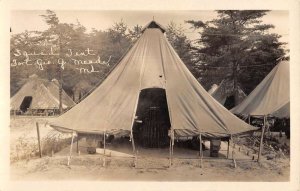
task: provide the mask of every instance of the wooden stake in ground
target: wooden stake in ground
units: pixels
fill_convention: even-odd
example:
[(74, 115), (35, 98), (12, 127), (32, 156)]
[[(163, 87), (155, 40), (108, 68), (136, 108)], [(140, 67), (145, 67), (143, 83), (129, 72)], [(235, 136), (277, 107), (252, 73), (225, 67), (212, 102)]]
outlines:
[(263, 124), (261, 136), (259, 150), (258, 154), (258, 158), (257, 161), (260, 162), (260, 158), (263, 148), (263, 139), (265, 130), (266, 120), (266, 116), (264, 116), (263, 120)]
[(69, 167), (71, 158), (72, 152), (72, 148), (75, 134), (76, 133), (72, 132), (72, 138), (71, 142), (69, 155), (67, 164)]
[(39, 126), (38, 122), (36, 122), (37, 132), (38, 143), (39, 149), (39, 155), (41, 159), (42, 157), (42, 151), (41, 144), (40, 135)]

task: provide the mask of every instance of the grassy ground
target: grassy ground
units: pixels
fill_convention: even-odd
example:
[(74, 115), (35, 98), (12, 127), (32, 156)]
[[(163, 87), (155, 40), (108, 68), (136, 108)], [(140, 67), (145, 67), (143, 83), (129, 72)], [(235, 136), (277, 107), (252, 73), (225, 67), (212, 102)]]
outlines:
[[(169, 167), (169, 149), (149, 149), (138, 147), (137, 161), (132, 154), (131, 142), (115, 143), (107, 145), (105, 155), (103, 155), (103, 149), (97, 149), (97, 154), (91, 155), (86, 152), (85, 140), (81, 139), (79, 143), (79, 148), (80, 154), (76, 153), (77, 142), (73, 144), (72, 158), (71, 158), (70, 166), (66, 166), (70, 149), (70, 135), (66, 134), (61, 134), (41, 125), (41, 133), (44, 141), (43, 146), (49, 150), (58, 145), (62, 145), (52, 157), (50, 153), (45, 151), (43, 159), (37, 158), (36, 155), (25, 158), (27, 160), (14, 160), (11, 164), (11, 180), (92, 180), (96, 181), (103, 180), (118, 181), (116, 180), (133, 181), (234, 181), (246, 181), (250, 182), (257, 181), (289, 181), (290, 163), (289, 156), (281, 157), (276, 157), (268, 161), (264, 155), (260, 164), (256, 162), (257, 154), (252, 153), (252, 149), (245, 146), (236, 145), (234, 155), (237, 166), (234, 168), (232, 157), (232, 148), (230, 146), (229, 159), (226, 158), (227, 154), (227, 144), (222, 142), (219, 158), (213, 158), (209, 157), (209, 150), (205, 150), (202, 163), (202, 168), (199, 167), (200, 162), (197, 150), (174, 146), (174, 152), (173, 165)], [(11, 157), (16, 156), (16, 152), (21, 150), (14, 149), (20, 137), (24, 137), (31, 138), (36, 140), (36, 132), (35, 121), (38, 120), (41, 124), (45, 123), (45, 119), (32, 119), (20, 118), (11, 120)], [(49, 136), (54, 134), (58, 141), (47, 141)], [(18, 149), (24, 149), (21, 143)], [(209, 148), (209, 142), (206, 142), (206, 147)], [(132, 167), (135, 162), (136, 167)], [(34, 150), (36, 154), (36, 146)]]

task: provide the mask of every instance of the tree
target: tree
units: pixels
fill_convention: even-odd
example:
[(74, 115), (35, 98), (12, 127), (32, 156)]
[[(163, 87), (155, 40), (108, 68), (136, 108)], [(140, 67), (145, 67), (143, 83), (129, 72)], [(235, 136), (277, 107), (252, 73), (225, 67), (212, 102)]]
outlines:
[(252, 91), (257, 85), (276, 64), (278, 59), (284, 55), (284, 51), (282, 48), (283, 43), (282, 43), (277, 40), (281, 37), (279, 35), (270, 33), (267, 31), (275, 26), (262, 23), (261, 19), (269, 11), (247, 11), (228, 10), (224, 11), (217, 11), (218, 15), (218, 18), (206, 22), (189, 20), (188, 22), (196, 29), (200, 29), (200, 37), (197, 41), (195, 56), (197, 58), (196, 62), (199, 67), (204, 70), (203, 77), (201, 81), (206, 87), (210, 87), (214, 83), (220, 83), (220, 79), (229, 78), (233, 80), (234, 92), (236, 101), (238, 94), (238, 85), (243, 84), (242, 88), (248, 93)]
[(195, 66), (194, 64), (193, 57), (193, 49), (191, 41), (188, 39), (184, 32), (185, 32), (182, 26), (181, 25), (177, 26), (174, 22), (170, 22), (167, 26), (166, 33), (167, 38), (170, 43), (177, 53), (181, 59), (196, 78), (200, 77), (199, 76), (199, 72)]

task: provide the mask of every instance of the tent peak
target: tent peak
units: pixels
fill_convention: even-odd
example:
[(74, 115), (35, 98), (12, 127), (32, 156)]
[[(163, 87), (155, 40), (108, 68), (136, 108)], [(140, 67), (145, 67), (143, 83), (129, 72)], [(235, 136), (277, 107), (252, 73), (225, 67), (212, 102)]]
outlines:
[(154, 20), (154, 16), (153, 15), (153, 20), (145, 26), (142, 30), (143, 33), (146, 29), (151, 28), (157, 28), (161, 30), (163, 34), (164, 32), (165, 34), (166, 30), (165, 27), (164, 27), (158, 23)]

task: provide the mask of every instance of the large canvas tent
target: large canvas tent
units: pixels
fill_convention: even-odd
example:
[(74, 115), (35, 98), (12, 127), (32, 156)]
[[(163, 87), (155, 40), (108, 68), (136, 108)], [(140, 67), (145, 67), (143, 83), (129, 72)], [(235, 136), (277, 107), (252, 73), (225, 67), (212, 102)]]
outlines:
[[(230, 109), (235, 106), (234, 94), (235, 94), (234, 90), (233, 81), (232, 80), (224, 79), (226, 80), (222, 80), (222, 81), (218, 87), (211, 93), (212, 97), (213, 97), (221, 104), (228, 109)], [(238, 98), (237, 102), (238, 104), (242, 102), (247, 96), (246, 95), (240, 87), (239, 85), (238, 88)]]
[[(42, 112), (46, 112), (60, 109), (59, 108), (59, 91), (58, 84), (54, 81), (48, 82), (45, 80), (41, 79), (36, 75), (31, 75), (28, 80), (21, 88), (11, 99), (10, 105), (11, 111), (21, 113), (25, 113)], [(69, 96), (63, 91), (62, 94), (62, 104), (63, 110), (73, 106), (75, 104)]]
[(289, 115), (290, 90), (289, 79), (290, 79), (289, 70), (289, 61), (282, 61), (273, 68), (273, 69), (264, 79), (249, 95), (242, 103), (235, 107), (231, 110), (234, 114), (246, 116), (261, 116), (272, 115), (285, 116)]
[(70, 110), (48, 124), (61, 131), (74, 131), (78, 133), (88, 133), (92, 134), (111, 133), (122, 131), (130, 133), (135, 123), (136, 116), (140, 106), (139, 100), (142, 96), (142, 92), (152, 89), (161, 90), (156, 92), (164, 92), (165, 101), (167, 109), (171, 132), (177, 137), (184, 136), (197, 136), (201, 133), (202, 136), (211, 137), (227, 137), (255, 130), (257, 129), (249, 125), (235, 116), (220, 104), (214, 100), (198, 82), (183, 63), (164, 35), (164, 29), (153, 21), (143, 29), (143, 33), (139, 39), (105, 80), (91, 94)]

